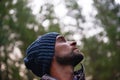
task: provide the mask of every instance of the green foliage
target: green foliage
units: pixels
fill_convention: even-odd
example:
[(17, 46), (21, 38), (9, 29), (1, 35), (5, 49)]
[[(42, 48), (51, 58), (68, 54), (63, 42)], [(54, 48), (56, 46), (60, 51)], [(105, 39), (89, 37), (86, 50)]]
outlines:
[[(31, 42), (37, 38), (37, 36), (41, 34), (39, 30), (38, 32), (40, 33), (35, 32), (34, 29), (33, 29), (35, 25), (38, 25), (37, 21), (36, 21), (34, 16), (31, 13), (31, 9), (27, 7), (27, 2), (24, 0), (4, 0), (0, 1), (0, 69), (0, 80), (23, 80), (30, 76), (32, 76), (31, 79), (35, 78), (31, 75), (27, 75), (26, 77), (21, 76), (21, 72), (22, 74), (26, 74), (26, 71), (21, 71), (22, 69), (21, 70), (23, 63), (23, 55), (25, 55), (25, 51), (28, 46)], [(19, 47), (22, 53), (22, 56), (18, 61), (16, 56), (15, 60), (11, 58), (15, 57), (14, 56), (15, 55), (13, 51), (14, 51), (14, 47)], [(29, 29), (27, 25), (33, 25), (33, 27), (32, 29)], [(42, 27), (41, 25), (40, 27)], [(10, 56), (11, 54), (12, 56)], [(14, 65), (13, 63), (14, 61)]]
[[(32, 13), (30, 8), (26, 5), (28, 5), (27, 1), (23, 0), (4, 0), (0, 1), (0, 69), (0, 80), (33, 80), (35, 77), (30, 71), (26, 70), (26, 69), (23, 63), (23, 59), (25, 55), (25, 51), (29, 44), (31, 44), (38, 36), (43, 34), (47, 32), (55, 31), (60, 32), (59, 24), (53, 23), (53, 21), (55, 18), (56, 17), (52, 15), (53, 13), (53, 6), (49, 4), (50, 5), (43, 5), (42, 7), (46, 7), (46, 9), (44, 8), (41, 10), (40, 14), (47, 12), (46, 14), (41, 17), (45, 17), (45, 19), (41, 22), (36, 21), (35, 17)], [(43, 26), (42, 27), (42, 22), (47, 19), (50, 21), (50, 25), (49, 30), (45, 30)], [(19, 55), (20, 55), (20, 52), (18, 55), (17, 51), (16, 54), (14, 51), (16, 47), (20, 49), (22, 57), (16, 56)], [(50, 14), (47, 14), (48, 13)]]
[(49, 30), (50, 33), (52, 30), (52, 32), (56, 32), (60, 33), (60, 29), (59, 24), (54, 24), (50, 25), (48, 30)]
[[(120, 63), (119, 65), (120, 57), (120, 53), (119, 55), (120, 49), (120, 43), (119, 45), (120, 39), (120, 30), (119, 24), (120, 26), (120, 19), (119, 21), (120, 16), (118, 15), (117, 15), (120, 11), (119, 12), (120, 5), (116, 4), (115, 1), (111, 0), (105, 0), (107, 1), (101, 0), (94, 0), (94, 5), (96, 8), (98, 12), (97, 16), (96, 14), (96, 19), (100, 20), (101, 24), (100, 26), (104, 28), (104, 31), (101, 33), (104, 35), (97, 34), (97, 35), (92, 37), (88, 39), (83, 39), (84, 45), (84, 47), (83, 52), (84, 50), (86, 54), (86, 61), (87, 73), (90, 75), (92, 75), (92, 80), (120, 80)], [(109, 40), (106, 42), (104, 42), (105, 37), (106, 38)]]
[[(83, 16), (81, 14), (81, 9), (79, 5), (77, 0), (65, 0), (65, 8), (66, 8), (68, 12), (65, 16), (69, 17), (75, 20), (76, 24), (72, 25), (73, 24), (65, 24), (60, 20), (55, 13), (54, 8), (55, 6), (51, 3), (47, 2), (41, 6), (40, 13), (39, 13), (41, 16), (40, 20), (37, 21), (35, 16), (32, 14), (31, 10), (27, 5), (27, 1), (23, 0), (1, 0), (0, 3), (0, 69), (0, 80), (33, 80), (34, 76), (30, 71), (24, 70), (27, 68), (24, 68), (23, 64), (23, 60), (25, 53), (25, 51), (29, 44), (30, 44), (40, 35), (44, 34), (44, 33), (53, 31), (61, 33), (62, 32), (67, 38), (71, 38), (70, 36), (75, 34), (76, 33), (80, 33), (82, 36), (81, 31), (82, 33), (83, 28), (80, 27), (80, 23), (85, 21)], [(119, 65), (120, 57), (120, 53), (119, 55), (120, 49), (120, 26), (119, 28), (120, 22), (120, 15), (119, 17), (120, 9), (119, 11), (120, 6), (113, 1), (115, 0), (94, 0), (94, 5), (98, 12), (96, 16), (96, 22), (100, 21), (99, 26), (101, 26), (104, 30), (104, 31), (92, 37), (88, 38), (83, 38), (82, 41), (84, 45), (82, 50), (85, 55), (85, 65), (87, 76), (92, 76), (92, 80), (120, 80), (120, 63)], [(22, 58), (18, 58), (16, 55), (15, 58), (11, 58), (11, 54), (14, 54), (14, 47), (15, 47), (19, 48), (22, 54)], [(49, 22), (48, 27), (44, 27), (42, 23), (47, 20)], [(65, 32), (61, 31), (66, 27), (68, 28), (69, 26), (69, 30)], [(105, 43), (104, 39), (108, 39), (107, 43), (106, 41)], [(76, 69), (80, 68), (80, 66), (77, 66)], [(36, 27), (38, 28), (36, 31)], [(76, 30), (72, 30), (72, 28), (74, 29)], [(62, 25), (62, 27), (59, 26)]]

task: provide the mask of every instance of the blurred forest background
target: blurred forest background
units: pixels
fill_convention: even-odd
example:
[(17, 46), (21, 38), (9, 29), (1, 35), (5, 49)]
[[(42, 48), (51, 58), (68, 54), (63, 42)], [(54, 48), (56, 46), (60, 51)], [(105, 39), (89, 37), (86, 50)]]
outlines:
[[(93, 14), (95, 9), (96, 11), (95, 15), (91, 14), (92, 20), (91, 18), (92, 26), (90, 27), (83, 25), (88, 21), (85, 16), (82, 12), (82, 9), (79, 3), (81, 1), (79, 0), (57, 0), (60, 2), (55, 5), (55, 3), (51, 0), (42, 0), (42, 4), (43, 3), (40, 7), (39, 14), (36, 15), (32, 13), (32, 8), (28, 5), (30, 4), (32, 0), (0, 0), (0, 80), (35, 80), (39, 79), (26, 69), (24, 65), (23, 60), (27, 46), (39, 36), (47, 32), (55, 31), (65, 35), (68, 40), (75, 40), (78, 42), (80, 50), (84, 53), (85, 57), (85, 59), (83, 62), (85, 66), (86, 78), (88, 80), (120, 80), (120, 26), (120, 3), (118, 3), (114, 0), (93, 0), (92, 6), (94, 7)], [(55, 12), (55, 7), (59, 5), (60, 4), (64, 5), (64, 7), (66, 11), (64, 12), (59, 12), (59, 14), (65, 13), (64, 17), (59, 17)], [(88, 32), (91, 31), (96, 34), (92, 35)], [(58, 12), (59, 10), (59, 6), (57, 10)], [(91, 24), (88, 24), (88, 26), (91, 25)]]

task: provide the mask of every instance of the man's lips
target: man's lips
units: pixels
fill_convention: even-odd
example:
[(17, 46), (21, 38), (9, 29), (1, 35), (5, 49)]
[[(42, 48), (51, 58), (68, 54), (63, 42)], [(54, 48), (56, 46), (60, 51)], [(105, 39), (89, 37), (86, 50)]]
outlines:
[(74, 52), (78, 52), (76, 53), (80, 52), (78, 48), (74, 48), (73, 51)]
[(82, 55), (84, 54), (77, 48), (74, 48), (73, 51), (74, 53), (78, 53)]

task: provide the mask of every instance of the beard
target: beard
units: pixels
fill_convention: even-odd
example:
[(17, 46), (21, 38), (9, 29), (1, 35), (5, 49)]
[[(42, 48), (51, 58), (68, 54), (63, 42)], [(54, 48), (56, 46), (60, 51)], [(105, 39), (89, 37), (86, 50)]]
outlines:
[(84, 57), (83, 56), (82, 54), (78, 53), (76, 53), (72, 51), (71, 53), (62, 57), (56, 56), (56, 60), (59, 64), (64, 65), (70, 65), (75, 66), (82, 61)]

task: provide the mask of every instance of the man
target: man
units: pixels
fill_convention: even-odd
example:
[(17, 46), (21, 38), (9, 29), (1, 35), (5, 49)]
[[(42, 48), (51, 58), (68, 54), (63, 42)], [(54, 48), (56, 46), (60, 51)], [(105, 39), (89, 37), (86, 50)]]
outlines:
[(58, 33), (54, 32), (50, 32), (50, 33), (45, 34), (40, 37), (31, 44), (27, 49), (26, 53), (26, 57), (24, 59), (25, 64), (28, 69), (30, 70), (36, 75), (42, 78), (40, 79), (43, 80), (85, 80), (85, 76), (83, 67), (83, 65), (81, 69), (75, 72), (74, 73), (74, 68), (77, 64), (81, 62), (83, 58), (83, 56), (76, 46), (76, 42), (74, 41), (70, 42), (66, 41), (64, 37)]

